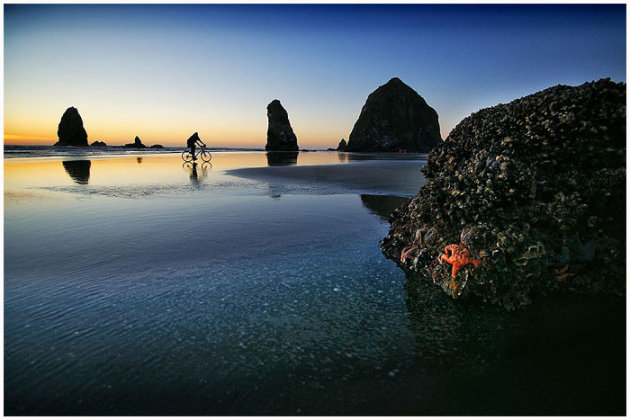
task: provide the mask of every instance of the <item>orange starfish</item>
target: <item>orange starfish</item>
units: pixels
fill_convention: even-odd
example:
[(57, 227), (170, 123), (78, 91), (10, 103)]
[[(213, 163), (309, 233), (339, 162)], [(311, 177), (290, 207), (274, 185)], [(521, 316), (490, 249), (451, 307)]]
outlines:
[(470, 255), (469, 251), (465, 248), (459, 245), (453, 245), (455, 244), (446, 246), (444, 250), (445, 254), (441, 256), (440, 262), (445, 261), (453, 266), (452, 269), (452, 278), (455, 278), (458, 272), (465, 266), (469, 264), (473, 264), (477, 268), (479, 264), (479, 260), (473, 259)]

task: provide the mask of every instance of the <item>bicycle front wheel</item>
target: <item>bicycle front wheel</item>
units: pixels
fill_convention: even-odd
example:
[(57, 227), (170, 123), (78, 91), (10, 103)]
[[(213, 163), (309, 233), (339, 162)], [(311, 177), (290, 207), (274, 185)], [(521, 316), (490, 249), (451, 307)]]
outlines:
[(193, 159), (192, 154), (189, 152), (191, 151), (184, 151), (182, 154), (182, 159), (187, 162), (191, 162)]
[(212, 159), (212, 157), (211, 153), (205, 150), (201, 153), (201, 157), (203, 161), (208, 162)]

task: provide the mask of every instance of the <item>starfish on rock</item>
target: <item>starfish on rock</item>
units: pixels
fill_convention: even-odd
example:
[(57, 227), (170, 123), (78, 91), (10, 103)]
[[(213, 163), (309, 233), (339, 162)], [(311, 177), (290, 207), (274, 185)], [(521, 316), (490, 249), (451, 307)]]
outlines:
[(440, 257), (440, 262), (445, 261), (450, 264), (452, 264), (452, 278), (455, 278), (458, 272), (465, 266), (469, 264), (473, 264), (477, 268), (479, 264), (479, 260), (473, 259), (470, 255), (469, 251), (461, 245), (449, 245), (445, 247), (444, 254)]

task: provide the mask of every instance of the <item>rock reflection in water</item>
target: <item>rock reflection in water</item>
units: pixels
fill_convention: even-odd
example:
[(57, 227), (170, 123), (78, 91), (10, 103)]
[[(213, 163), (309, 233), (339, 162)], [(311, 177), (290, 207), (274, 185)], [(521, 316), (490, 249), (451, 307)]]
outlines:
[(363, 206), (367, 208), (371, 212), (379, 216), (383, 221), (387, 222), (390, 214), (398, 207), (407, 201), (408, 201), (408, 198), (388, 195), (379, 195), (361, 194), (361, 199)]
[(90, 174), (91, 160), (70, 160), (68, 161), (62, 161), (62, 165), (68, 174), (75, 182), (79, 184), (84, 185), (88, 184)]
[(298, 157), (299, 152), (267, 152), (266, 154), (267, 158), (268, 166), (285, 166), (296, 165)]

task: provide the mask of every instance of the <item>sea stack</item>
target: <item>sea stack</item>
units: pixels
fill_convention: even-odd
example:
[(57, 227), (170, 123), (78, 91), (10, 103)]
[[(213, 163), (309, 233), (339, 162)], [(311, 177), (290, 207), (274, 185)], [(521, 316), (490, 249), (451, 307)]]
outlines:
[(77, 109), (73, 107), (69, 107), (64, 113), (61, 118), (58, 128), (58, 142), (53, 145), (56, 146), (88, 147), (87, 134), (84, 128), (82, 119)]
[(350, 135), (346, 151), (351, 152), (413, 152), (426, 153), (441, 142), (440, 130), (437, 112), (428, 105), (422, 97), (410, 87), (396, 77), (370, 94)]
[(279, 100), (275, 99), (267, 107), (268, 124), (266, 151), (300, 151), (297, 142), (297, 138), (293, 131), (288, 118), (288, 114), (281, 104)]
[(345, 139), (342, 138), (338, 145), (337, 149), (335, 150), (343, 152), (346, 151), (347, 147), (347, 143)]
[[(426, 182), (417, 195), (400, 207), (390, 216), (391, 230), (381, 244), (382, 251), (408, 273), (409, 289), (422, 280), (440, 286), (451, 298), (468, 297), (509, 309), (524, 305), (537, 296), (553, 293), (603, 293), (623, 295), (626, 289), (626, 187), (626, 84), (604, 79), (574, 87), (559, 85), (508, 103), (480, 110), (460, 122), (443, 142), (432, 151), (422, 169)], [(467, 258), (453, 258), (456, 252)]]
[(134, 143), (126, 144), (125, 143), (124, 147), (129, 148), (146, 148), (146, 145), (143, 144), (138, 136), (136, 136), (134, 140)]

